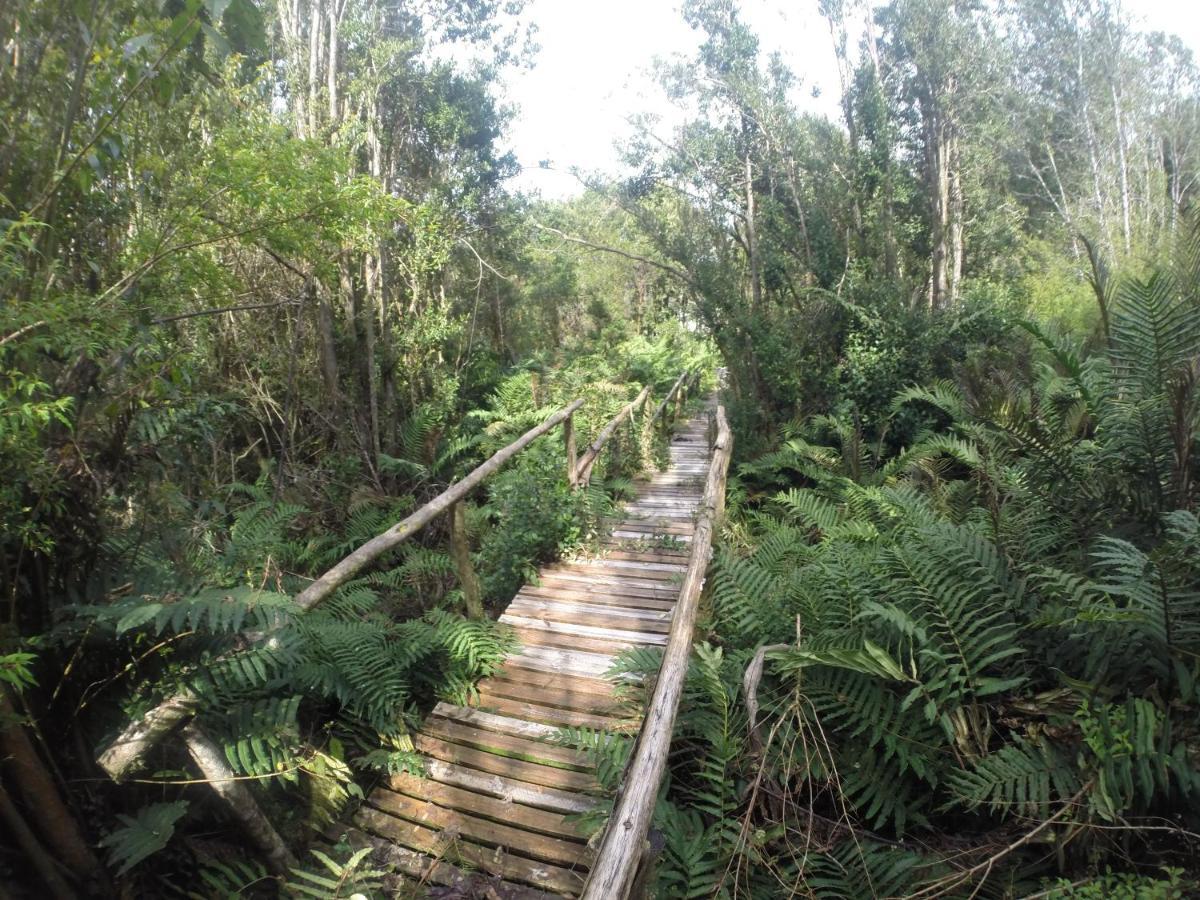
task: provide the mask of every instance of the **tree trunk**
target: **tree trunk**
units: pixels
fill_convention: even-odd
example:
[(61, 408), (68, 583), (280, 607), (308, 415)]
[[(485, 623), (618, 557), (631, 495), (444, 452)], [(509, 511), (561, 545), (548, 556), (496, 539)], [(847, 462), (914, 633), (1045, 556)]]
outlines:
[(56, 900), (76, 900), (77, 895), (60, 872), (56, 860), (47, 852), (23, 818), (1, 782), (0, 785), (0, 818), (24, 855), (38, 873), (52, 897)]
[(321, 0), (311, 0), (309, 33), (307, 110), (308, 130), (308, 138), (314, 138), (319, 132), (318, 100), (319, 96), (322, 25), (323, 18)]
[[(1122, 222), (1123, 238), (1125, 253), (1129, 254), (1132, 248), (1131, 227), (1131, 206), (1126, 139), (1125, 131), (1120, 109), (1120, 97), (1114, 80), (1111, 89), (1119, 168), (1119, 179), (1121, 195)], [(1113, 63), (1119, 65), (1119, 59)]]
[(327, 401), (329, 405), (331, 421), (336, 422), (340, 420), (341, 410), (341, 398), (332, 311), (327, 300), (320, 292), (314, 280), (311, 284), (311, 296), (316, 302), (318, 344), (321, 369)]
[(961, 166), (958, 134), (952, 129), (947, 139), (948, 175), (948, 247), (950, 255), (949, 288), (948, 305), (956, 305), (960, 296), (964, 257), (964, 199), (961, 176)]
[(471, 559), (463, 502), (453, 503), (451, 510), (451, 525), (450, 529), (451, 549), (457, 571), (467, 613), (472, 619), (483, 619), (485, 614), (482, 603), (480, 584)]
[(339, 0), (331, 0), (328, 10), (328, 57), (327, 84), (329, 115), (329, 122), (335, 126), (339, 120), (339, 102), (338, 81), (339, 59), (340, 48), (339, 43), (339, 29), (344, 3)]
[(22, 725), (5, 688), (0, 687), (0, 724), (0, 752), (0, 757), (43, 839), (48, 843), (54, 854), (80, 881), (88, 884), (91, 890), (101, 893), (107, 884), (105, 870), (91, 848), (78, 821), (67, 806), (58, 788)]
[(745, 174), (745, 207), (746, 239), (749, 261), (751, 296), (751, 307), (755, 314), (761, 312), (762, 301), (761, 266), (756, 219), (756, 207), (753, 180), (753, 171), (751, 154), (747, 147), (744, 160)]
[(212, 789), (224, 803), (228, 811), (239, 821), (247, 835), (262, 853), (272, 871), (280, 875), (288, 875), (297, 862), (272, 825), (262, 812), (250, 791), (229, 767), (222, 749), (193, 723), (183, 729), (181, 733), (191, 757)]

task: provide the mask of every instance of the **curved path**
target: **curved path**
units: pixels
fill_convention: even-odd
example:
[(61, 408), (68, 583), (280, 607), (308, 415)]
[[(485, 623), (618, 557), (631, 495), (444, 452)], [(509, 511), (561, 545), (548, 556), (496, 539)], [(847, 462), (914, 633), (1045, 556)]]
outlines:
[(374, 858), (427, 885), (460, 886), (470, 873), (488, 876), (487, 897), (573, 896), (579, 894), (595, 854), (578, 829), (578, 817), (594, 807), (599, 788), (586, 754), (557, 745), (553, 739), (564, 725), (632, 734), (640, 725), (640, 711), (619, 697), (605, 674), (617, 653), (629, 647), (666, 645), (673, 610), (687, 566), (689, 544), (710, 458), (707, 411), (682, 424), (671, 440), (669, 469), (636, 483), (636, 496), (613, 527), (599, 558), (577, 558), (543, 567), (535, 583), (522, 587), (500, 620), (514, 628), (522, 644), (495, 675), (478, 683), (478, 699), (470, 708), (439, 702), (413, 739), (424, 760), (426, 777), (392, 776), (373, 792), (352, 818), (351, 827), (336, 827), (329, 836), (347, 835), (352, 844), (374, 846)]

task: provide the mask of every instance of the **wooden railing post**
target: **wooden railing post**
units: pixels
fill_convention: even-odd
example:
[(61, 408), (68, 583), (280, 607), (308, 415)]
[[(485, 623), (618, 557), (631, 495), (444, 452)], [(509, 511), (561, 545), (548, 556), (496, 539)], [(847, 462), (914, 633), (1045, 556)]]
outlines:
[(450, 508), (450, 536), (451, 550), (463, 595), (467, 615), (474, 619), (483, 619), (485, 615), (483, 607), (480, 584), (471, 559), (466, 526), (465, 511), (463, 501), (457, 501)]
[(566, 453), (566, 469), (568, 486), (574, 489), (578, 480), (578, 462), (576, 444), (576, 439), (573, 420), (573, 413), (564, 420), (564, 437)]

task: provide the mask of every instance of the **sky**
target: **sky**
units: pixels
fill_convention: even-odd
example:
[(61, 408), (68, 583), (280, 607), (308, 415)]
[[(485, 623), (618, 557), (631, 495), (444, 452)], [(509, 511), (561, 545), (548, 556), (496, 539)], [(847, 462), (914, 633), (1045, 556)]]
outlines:
[[(583, 188), (569, 170), (617, 172), (621, 167), (615, 144), (632, 132), (627, 116), (646, 111), (662, 116), (662, 130), (671, 128), (673, 110), (649, 74), (654, 58), (692, 52), (700, 40), (678, 13), (679, 0), (531, 0), (525, 14), (537, 23), (540, 49), (533, 69), (508, 75), (502, 99), (520, 107), (507, 138), (523, 169), (511, 186), (557, 199), (578, 194)], [(840, 88), (828, 26), (818, 13), (816, 0), (741, 0), (742, 17), (757, 32), (764, 53), (778, 51), (802, 83), (795, 95), (805, 109), (837, 117)], [(1148, 29), (1175, 32), (1200, 56), (1200, 3), (1195, 0), (1139, 0), (1129, 7)], [(539, 164), (548, 159), (549, 170)]]

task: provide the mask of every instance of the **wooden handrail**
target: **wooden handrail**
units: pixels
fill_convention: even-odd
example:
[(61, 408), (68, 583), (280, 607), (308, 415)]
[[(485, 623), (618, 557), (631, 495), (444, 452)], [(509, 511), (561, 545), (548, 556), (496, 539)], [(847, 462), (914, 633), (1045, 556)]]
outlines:
[(641, 858), (663, 775), (692, 647), (692, 639), (699, 599), (712, 549), (712, 532), (723, 510), (725, 486), (733, 440), (723, 406), (716, 407), (717, 430), (699, 516), (695, 528), (687, 570), (676, 606), (662, 663), (640, 734), (594, 863), (580, 900), (610, 900), (627, 897)]
[[(299, 613), (307, 612), (327, 598), (341, 585), (383, 554), (407, 540), (438, 516), (446, 512), (530, 443), (570, 418), (583, 404), (583, 399), (577, 399), (497, 452), (467, 475), (400, 522), (356, 549), (322, 575), (295, 597)], [(184, 691), (164, 701), (127, 726), (96, 759), (98, 763), (116, 782), (125, 778), (150, 749), (193, 712), (197, 699), (191, 692)]]
[(303, 613), (319, 603), (368, 564), (410, 537), (465, 496), (534, 440), (556, 427), (583, 405), (583, 399), (577, 399), (499, 451), (467, 475), (403, 520), (358, 548), (317, 579), (296, 597), (297, 605)]
[(647, 384), (634, 400), (624, 406), (617, 414), (602, 430), (578, 461), (577, 466), (575, 485), (588, 483), (592, 469), (602, 449), (625, 418), (646, 401), (651, 389)]
[(670, 403), (685, 382), (689, 375), (689, 371), (685, 370), (680, 375), (676, 381), (660, 403), (651, 420), (656, 420), (662, 418), (664, 429), (667, 425), (667, 411)]

